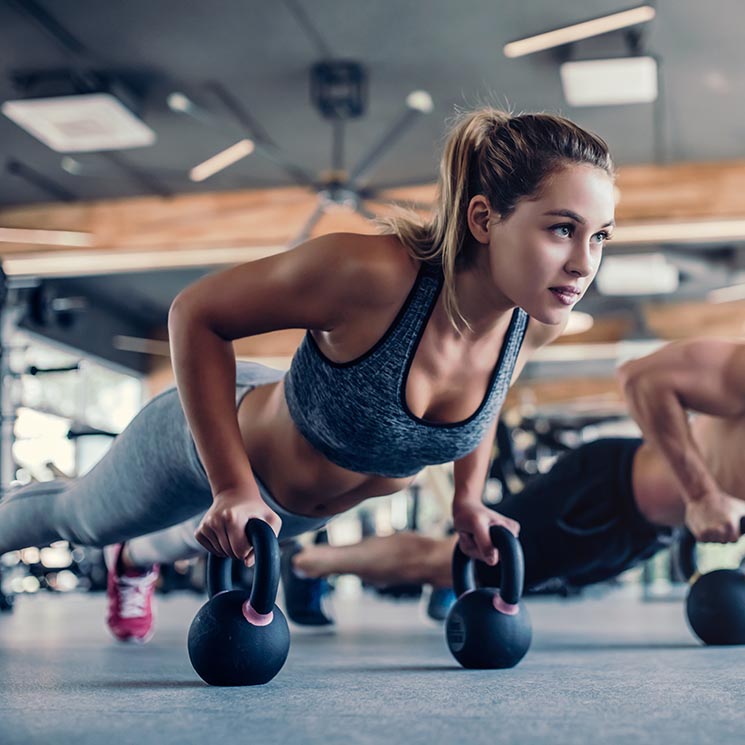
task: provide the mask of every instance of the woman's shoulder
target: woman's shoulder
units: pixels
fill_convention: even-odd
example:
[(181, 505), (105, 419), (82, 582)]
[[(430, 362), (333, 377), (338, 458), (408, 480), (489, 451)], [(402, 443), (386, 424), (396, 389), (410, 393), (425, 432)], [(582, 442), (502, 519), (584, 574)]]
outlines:
[(400, 301), (401, 296), (407, 294), (416, 278), (421, 263), (412, 256), (398, 238), (392, 235), (369, 235), (350, 233), (334, 233), (322, 237), (327, 255), (329, 271), (335, 272), (337, 283), (359, 302), (366, 305), (382, 306)]

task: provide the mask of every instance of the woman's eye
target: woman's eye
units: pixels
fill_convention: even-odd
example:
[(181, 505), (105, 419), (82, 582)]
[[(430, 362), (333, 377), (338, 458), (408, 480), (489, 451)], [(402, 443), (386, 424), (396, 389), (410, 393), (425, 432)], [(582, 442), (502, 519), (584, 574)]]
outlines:
[(604, 230), (594, 235), (598, 243), (606, 243), (607, 241), (611, 240), (612, 236)]
[(553, 226), (551, 229), (555, 234), (561, 237), (570, 237), (573, 233), (573, 226), (565, 224), (563, 225)]

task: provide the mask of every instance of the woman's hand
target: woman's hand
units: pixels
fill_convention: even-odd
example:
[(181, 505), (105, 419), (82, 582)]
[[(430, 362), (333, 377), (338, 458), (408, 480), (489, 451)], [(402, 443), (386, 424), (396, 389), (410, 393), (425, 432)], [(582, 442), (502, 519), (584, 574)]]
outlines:
[(217, 493), (214, 497), (212, 505), (203, 518), (195, 533), (196, 540), (209, 552), (219, 557), (226, 557), (240, 560), (247, 564), (252, 563), (253, 550), (245, 534), (245, 528), (248, 521), (254, 517), (267, 522), (278, 536), (281, 526), (281, 518), (265, 504), (258, 491), (258, 487), (253, 488), (231, 489)]
[(489, 565), (496, 565), (498, 558), (498, 553), (491, 540), (489, 532), (492, 525), (499, 525), (505, 527), (517, 537), (520, 529), (519, 523), (500, 514), (480, 503), (468, 503), (454, 506), (453, 514), (455, 531), (459, 534), (459, 546), (462, 552), (473, 559), (478, 559)]
[(745, 515), (745, 502), (720, 491), (716, 491), (686, 504), (685, 519), (686, 525), (697, 540), (703, 542), (717, 542), (721, 543), (736, 542), (741, 536), (741, 520)]

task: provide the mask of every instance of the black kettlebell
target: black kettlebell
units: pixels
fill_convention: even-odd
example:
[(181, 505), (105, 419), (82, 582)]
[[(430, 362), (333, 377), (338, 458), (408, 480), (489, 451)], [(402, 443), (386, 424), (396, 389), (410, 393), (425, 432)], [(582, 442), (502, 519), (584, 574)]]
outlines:
[(458, 599), (449, 612), (446, 622), (446, 638), (451, 653), (463, 667), (474, 669), (497, 669), (513, 667), (526, 655), (532, 641), (532, 627), (527, 610), (520, 603), (524, 581), (524, 561), (520, 543), (510, 531), (500, 526), (491, 526), (490, 533), (491, 542), (498, 549), (501, 568), (501, 588), (476, 588), (471, 577), (471, 560), (456, 546), (453, 557), (453, 571), (454, 589)]
[(251, 591), (233, 590), (231, 580), (233, 560), (209, 555), (207, 562), (207, 588), (210, 599), (198, 612), (191, 625), (188, 637), (189, 656), (194, 669), (206, 683), (216, 686), (239, 686), (264, 684), (271, 680), (281, 669), (288, 655), (291, 635), (283, 612), (275, 604), (280, 575), (280, 556), (277, 538), (268, 523), (256, 518), (247, 521), (246, 535), (254, 549), (255, 559), (254, 579)]
[[(690, 627), (694, 633), (705, 645), (738, 645), (745, 644), (745, 573), (740, 569), (721, 569), (703, 574), (698, 573), (696, 559), (696, 541), (692, 533), (686, 529), (677, 545), (676, 558), (678, 568), (690, 584), (686, 604), (687, 619)], [(745, 533), (745, 517), (740, 522), (740, 533)]]

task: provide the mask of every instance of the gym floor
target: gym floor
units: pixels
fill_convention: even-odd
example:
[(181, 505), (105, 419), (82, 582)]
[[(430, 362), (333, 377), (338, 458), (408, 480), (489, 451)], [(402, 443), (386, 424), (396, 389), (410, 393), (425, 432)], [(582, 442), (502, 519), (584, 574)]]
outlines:
[(640, 602), (629, 588), (609, 592), (601, 597), (564, 600), (529, 598), (528, 603), (534, 626), (534, 644), (520, 666), (508, 671), (467, 671), (459, 668), (446, 649), (442, 627), (426, 618), (419, 603), (389, 601), (366, 595), (335, 601), (337, 628), (332, 633), (294, 627), (290, 655), (284, 668), (269, 685), (250, 688), (209, 688), (191, 669), (184, 644), (189, 623), (200, 603), (198, 596), (182, 594), (159, 598), (158, 633), (150, 644), (138, 648), (112, 642), (103, 626), (103, 595), (21, 596), (13, 613), (0, 615), (0, 743), (8, 745), (50, 742), (76, 745), (223, 742), (229, 738), (252, 743), (344, 744), (367, 743), (574, 743), (708, 743), (743, 742), (745, 721), (742, 703), (745, 648), (701, 648), (685, 625), (681, 602)]

